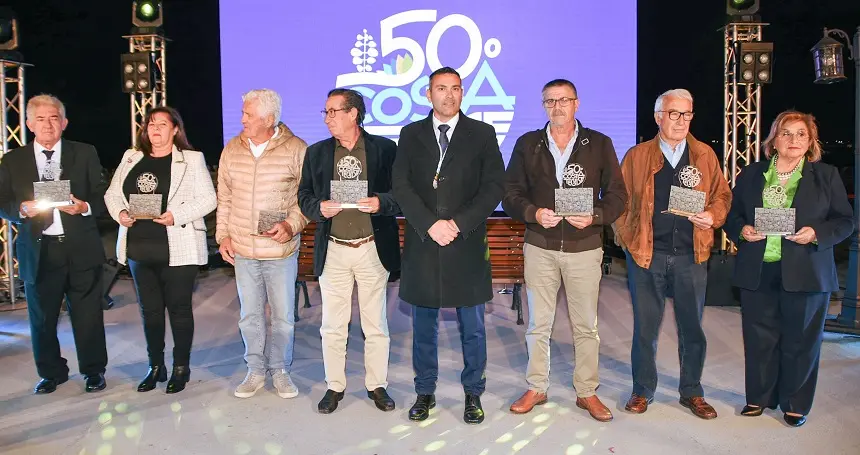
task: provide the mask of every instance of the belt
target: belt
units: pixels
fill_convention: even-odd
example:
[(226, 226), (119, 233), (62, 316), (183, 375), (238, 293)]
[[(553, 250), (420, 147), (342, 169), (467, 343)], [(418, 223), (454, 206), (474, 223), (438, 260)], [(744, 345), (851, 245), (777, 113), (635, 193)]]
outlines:
[(52, 235), (42, 234), (42, 239), (47, 242), (54, 242), (63, 243), (65, 240), (65, 235)]
[(330, 241), (331, 241), (339, 245), (347, 246), (348, 247), (357, 248), (364, 244), (374, 241), (374, 235), (370, 236), (362, 239), (352, 240), (351, 241), (343, 240), (330, 236)]

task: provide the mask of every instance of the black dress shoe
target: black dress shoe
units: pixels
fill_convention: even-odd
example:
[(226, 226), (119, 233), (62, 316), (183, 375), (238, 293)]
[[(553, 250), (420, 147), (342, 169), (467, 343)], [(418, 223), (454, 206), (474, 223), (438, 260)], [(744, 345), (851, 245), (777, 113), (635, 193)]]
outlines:
[(409, 411), (409, 419), (415, 421), (422, 421), (428, 418), (430, 409), (434, 408), (436, 404), (435, 397), (434, 395), (424, 395), (418, 394), (416, 400), (416, 401)]
[(95, 375), (85, 376), (85, 391), (89, 393), (100, 391), (106, 388), (106, 384), (104, 376), (102, 373)]
[(56, 390), (57, 386), (64, 383), (68, 381), (68, 375), (53, 379), (41, 379), (34, 389), (34, 394), (47, 394), (52, 393)]
[(740, 414), (744, 416), (749, 416), (753, 417), (762, 415), (765, 407), (749, 405), (745, 405)]
[(166, 388), (166, 393), (171, 394), (180, 392), (185, 389), (186, 384), (190, 381), (190, 368), (187, 366), (174, 366), (172, 372), (171, 377)]
[(784, 416), (784, 421), (789, 425), (795, 427), (799, 427), (805, 424), (807, 420), (805, 416), (796, 416), (790, 415), (786, 413)]
[(150, 366), (147, 374), (137, 387), (137, 392), (147, 392), (155, 389), (158, 382), (163, 382), (167, 380), (167, 375), (165, 365), (157, 365), (155, 366)]
[(479, 396), (467, 394), (465, 400), (464, 422), (471, 424), (481, 424), (484, 420), (484, 413)]
[(343, 400), (344, 392), (335, 392), (329, 389), (326, 392), (324, 396), (318, 405), (318, 412), (322, 414), (329, 414), (333, 412), (337, 409), (339, 401)]
[(377, 408), (383, 411), (390, 411), (395, 409), (395, 403), (393, 399), (389, 396), (385, 388), (379, 387), (372, 391), (367, 392), (368, 397), (373, 400)]

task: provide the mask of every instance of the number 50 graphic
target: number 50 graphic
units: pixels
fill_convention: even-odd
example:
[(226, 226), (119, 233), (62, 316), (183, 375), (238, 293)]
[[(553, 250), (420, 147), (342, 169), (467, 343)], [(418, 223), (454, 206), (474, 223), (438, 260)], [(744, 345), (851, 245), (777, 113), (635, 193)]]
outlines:
[[(338, 75), (336, 82), (337, 87), (360, 85), (375, 85), (393, 87), (405, 86), (417, 80), (422, 74), (427, 63), (431, 71), (443, 67), (438, 54), (439, 43), (444, 33), (452, 27), (460, 27), (467, 33), (469, 40), (469, 53), (464, 63), (456, 69), (463, 79), (467, 78), (477, 67), (481, 57), (482, 49), (490, 59), (498, 56), (501, 50), (501, 44), (497, 38), (491, 38), (484, 44), (480, 31), (474, 21), (468, 17), (460, 14), (448, 15), (437, 22), (437, 10), (412, 10), (393, 15), (380, 21), (380, 44), (381, 56), (385, 57), (396, 51), (406, 51), (412, 56), (413, 64), (404, 74), (387, 74), (382, 72), (368, 73), (353, 73)], [(401, 36), (394, 36), (396, 27), (419, 22), (436, 22), (428, 35), (426, 45), (424, 49), (413, 39)]]

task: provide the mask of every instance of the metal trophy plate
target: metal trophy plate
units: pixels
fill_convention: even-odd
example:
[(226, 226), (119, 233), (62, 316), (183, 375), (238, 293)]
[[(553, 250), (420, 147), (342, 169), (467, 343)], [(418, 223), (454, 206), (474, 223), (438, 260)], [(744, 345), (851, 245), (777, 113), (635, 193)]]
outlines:
[(794, 208), (755, 208), (754, 211), (755, 216), (754, 227), (758, 233), (769, 236), (780, 236), (791, 235), (796, 232), (795, 223), (796, 212)]
[(131, 217), (137, 219), (152, 219), (160, 217), (162, 213), (161, 209), (163, 194), (129, 194), (129, 207), (128, 212)]
[(593, 216), (593, 188), (561, 188), (555, 189), (555, 213), (560, 216)]
[(34, 193), (34, 200), (37, 201), (37, 207), (41, 209), (53, 208), (73, 205), (71, 199), (70, 180), (57, 180), (55, 181), (41, 181), (33, 183)]
[(690, 217), (695, 215), (704, 211), (705, 207), (705, 193), (701, 191), (681, 187), (672, 185), (670, 191), (668, 209), (662, 212), (685, 217)]
[(257, 236), (267, 236), (265, 233), (273, 228), (277, 224), (286, 221), (287, 217), (287, 213), (279, 211), (267, 210), (261, 210), (259, 213), (257, 225), (257, 230), (256, 234), (251, 234)]
[(668, 207), (666, 211), (662, 212), (685, 217), (690, 217), (695, 215), (704, 211), (705, 207), (705, 192), (692, 189), (701, 183), (702, 176), (701, 171), (695, 167), (690, 165), (685, 165), (677, 175), (682, 186), (671, 185)]
[(338, 207), (342, 209), (353, 208), (367, 208), (369, 207), (357, 205), (357, 200), (368, 197), (368, 184), (367, 180), (359, 180), (362, 170), (361, 162), (358, 158), (348, 155), (340, 159), (337, 164), (337, 171), (341, 180), (331, 180), (331, 199), (339, 204)]
[(579, 187), (586, 181), (586, 173), (582, 165), (575, 163), (570, 163), (565, 169), (562, 176), (562, 188), (555, 189), (554, 197), (555, 201), (554, 210), (557, 215), (562, 216), (593, 216), (594, 189), (590, 187)]

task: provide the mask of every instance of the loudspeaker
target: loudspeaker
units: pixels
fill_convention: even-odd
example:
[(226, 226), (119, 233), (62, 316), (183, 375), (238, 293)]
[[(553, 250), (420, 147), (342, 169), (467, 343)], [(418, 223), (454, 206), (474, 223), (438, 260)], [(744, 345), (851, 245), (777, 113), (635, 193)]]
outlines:
[(740, 306), (739, 295), (739, 290), (731, 284), (734, 270), (735, 256), (728, 254), (724, 251), (713, 252), (708, 260), (707, 269), (708, 271), (705, 306)]

